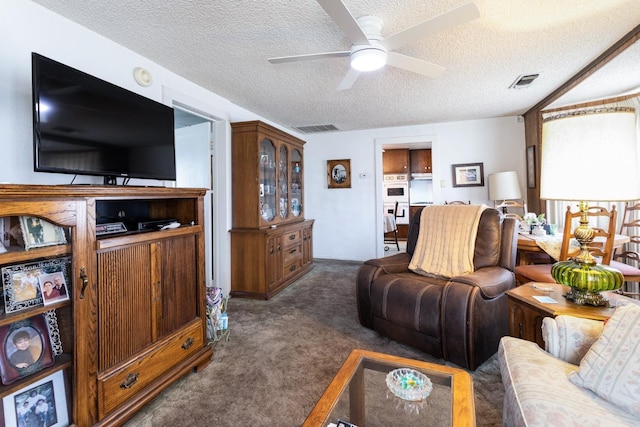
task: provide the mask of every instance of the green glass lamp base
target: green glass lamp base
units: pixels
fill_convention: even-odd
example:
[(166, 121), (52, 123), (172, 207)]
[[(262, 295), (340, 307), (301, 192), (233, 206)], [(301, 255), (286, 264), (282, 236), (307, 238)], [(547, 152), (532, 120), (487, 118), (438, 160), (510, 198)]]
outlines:
[(556, 282), (570, 287), (571, 289), (565, 296), (568, 300), (581, 305), (609, 306), (608, 301), (599, 293), (603, 291), (613, 291), (619, 289), (622, 285), (624, 281), (624, 277), (620, 271), (605, 265), (596, 264), (574, 259), (558, 262), (553, 265), (551, 272), (552, 276)]

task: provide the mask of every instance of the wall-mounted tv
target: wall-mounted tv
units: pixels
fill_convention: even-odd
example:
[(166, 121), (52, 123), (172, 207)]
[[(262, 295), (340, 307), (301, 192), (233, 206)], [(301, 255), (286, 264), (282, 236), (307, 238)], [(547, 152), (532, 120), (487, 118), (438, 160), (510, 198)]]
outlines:
[(43, 172), (105, 176), (105, 183), (115, 183), (115, 177), (176, 180), (174, 134), (174, 112), (172, 108), (65, 65), (32, 52), (33, 127), (34, 133), (34, 171)]

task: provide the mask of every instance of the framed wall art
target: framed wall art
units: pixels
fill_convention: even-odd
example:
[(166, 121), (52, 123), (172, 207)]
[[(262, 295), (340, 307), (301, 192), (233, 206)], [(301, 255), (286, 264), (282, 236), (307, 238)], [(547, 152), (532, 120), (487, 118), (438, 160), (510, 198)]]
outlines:
[(50, 223), (37, 217), (20, 216), (20, 223), (26, 251), (27, 250), (34, 248), (62, 244), (66, 244), (67, 243), (63, 228)]
[(39, 315), (6, 325), (0, 327), (0, 342), (2, 346), (0, 350), (0, 377), (3, 384), (10, 384), (20, 378), (27, 376), (44, 368), (53, 365), (54, 361), (47, 324), (46, 315)]
[(483, 163), (469, 163), (467, 164), (456, 164), (452, 165), (453, 183), (453, 187), (461, 187), (484, 186), (484, 180)]
[(58, 371), (26, 387), (3, 398), (4, 416), (5, 424), (9, 426), (36, 426), (61, 427), (69, 425), (64, 376), (63, 371)]
[(528, 146), (526, 152), (527, 174), (527, 188), (536, 188), (536, 167), (535, 150), (535, 146)]
[(69, 282), (68, 278), (68, 274), (71, 261), (70, 257), (59, 257), (61, 258), (50, 259), (2, 267), (1, 272), (4, 291), (4, 302), (6, 313), (10, 313), (28, 308), (34, 306), (43, 305), (43, 300), (40, 281), (40, 277), (50, 277), (55, 282), (54, 277), (61, 277), (64, 287), (65, 298), (51, 299), (47, 303), (51, 303), (67, 299), (69, 291), (68, 286)]
[(351, 188), (351, 176), (350, 159), (343, 159), (341, 160), (327, 160), (327, 172), (328, 188)]

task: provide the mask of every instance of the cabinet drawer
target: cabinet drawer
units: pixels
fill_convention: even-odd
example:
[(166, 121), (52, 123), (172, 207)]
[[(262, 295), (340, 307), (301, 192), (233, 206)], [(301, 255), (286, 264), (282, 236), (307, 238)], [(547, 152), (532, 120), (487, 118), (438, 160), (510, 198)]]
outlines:
[(298, 244), (298, 245), (290, 247), (283, 249), (283, 261), (285, 266), (289, 264), (298, 259), (302, 258), (302, 244)]
[(283, 274), (285, 278), (291, 275), (296, 273), (296, 271), (300, 269), (302, 265), (302, 257), (300, 256), (299, 258), (294, 261), (291, 262), (284, 265)]
[(125, 365), (98, 375), (99, 409), (99, 417), (102, 418), (111, 411), (124, 402), (141, 391), (159, 377), (187, 357), (196, 352), (203, 347), (203, 338), (202, 321), (197, 321), (187, 327), (182, 331), (164, 341), (157, 344)]
[(282, 235), (282, 242), (284, 248), (289, 248), (302, 242), (302, 229), (297, 229), (299, 230), (294, 230), (286, 232)]

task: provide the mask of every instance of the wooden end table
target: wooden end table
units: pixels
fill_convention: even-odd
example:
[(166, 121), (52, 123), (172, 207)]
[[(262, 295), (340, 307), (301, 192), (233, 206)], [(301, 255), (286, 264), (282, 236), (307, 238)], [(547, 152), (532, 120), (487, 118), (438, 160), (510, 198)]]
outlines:
[[(330, 421), (337, 424), (338, 419), (351, 422), (359, 427), (366, 427), (365, 417), (373, 425), (423, 426), (427, 424), (442, 426), (476, 426), (473, 384), (470, 374), (462, 369), (363, 350), (356, 349), (351, 352), (304, 423), (302, 427), (326, 427)], [(403, 400), (388, 392), (385, 379), (388, 372), (403, 367), (415, 369), (427, 375), (432, 381), (434, 389), (426, 399), (418, 402)]]
[[(542, 348), (546, 347), (542, 336), (542, 319), (546, 317), (555, 317), (559, 315), (567, 315), (598, 320), (605, 320), (613, 315), (614, 308), (598, 307), (583, 305), (578, 305), (565, 299), (563, 295), (568, 292), (569, 287), (554, 283), (545, 283), (531, 282), (507, 291), (509, 314), (509, 332), (511, 336), (520, 338), (537, 343)], [(547, 296), (553, 299), (557, 303), (546, 303), (538, 301), (534, 296)]]

